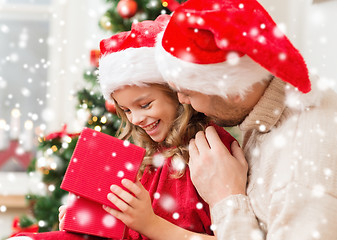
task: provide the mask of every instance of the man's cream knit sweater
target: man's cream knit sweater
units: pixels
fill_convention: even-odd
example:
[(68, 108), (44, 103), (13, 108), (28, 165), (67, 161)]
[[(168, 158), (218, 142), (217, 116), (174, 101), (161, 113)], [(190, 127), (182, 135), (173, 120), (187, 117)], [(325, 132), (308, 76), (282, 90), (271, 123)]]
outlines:
[(311, 93), (304, 95), (300, 93), (280, 80), (275, 78), (270, 84), (263, 96), (253, 110), (240, 126), (244, 134), (244, 141), (243, 146), (249, 166), (247, 196), (241, 195), (230, 196), (215, 205), (211, 210), (213, 223), (215, 224), (217, 236), (220, 240), (243, 239), (295, 240), (317, 239), (328, 240), (337, 239), (337, 95), (331, 90), (317, 89), (318, 80), (313, 81), (313, 89)]

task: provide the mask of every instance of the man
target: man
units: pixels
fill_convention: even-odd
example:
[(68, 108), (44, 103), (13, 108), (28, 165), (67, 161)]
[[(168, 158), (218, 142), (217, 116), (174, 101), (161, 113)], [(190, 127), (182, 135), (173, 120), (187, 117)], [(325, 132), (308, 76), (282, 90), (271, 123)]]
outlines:
[(175, 11), (162, 37), (158, 42), (157, 61), (160, 71), (171, 86), (178, 91), (180, 101), (191, 105), (197, 110), (213, 118), (219, 124), (226, 126), (239, 126), (243, 134), (242, 146), (248, 165), (248, 170), (239, 148), (232, 144), (233, 156), (224, 148), (213, 128), (206, 129), (205, 133), (199, 132), (190, 143), (190, 166), (192, 180), (202, 197), (210, 204), (213, 222), (218, 239), (326, 239), (337, 239), (337, 175), (337, 95), (312, 76), (310, 83), (307, 67), (300, 53), (278, 29), (275, 23), (262, 6), (255, 0), (240, 1), (236, 0), (189, 0)]

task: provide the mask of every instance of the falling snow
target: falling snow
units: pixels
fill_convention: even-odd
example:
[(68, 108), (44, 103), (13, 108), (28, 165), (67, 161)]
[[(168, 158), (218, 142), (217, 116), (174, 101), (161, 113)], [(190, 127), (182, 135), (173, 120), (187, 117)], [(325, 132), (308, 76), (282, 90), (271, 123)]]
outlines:
[(120, 170), (119, 172), (118, 170), (117, 177), (122, 178), (123, 178), (125, 173), (123, 172), (125, 171)]
[(227, 56), (227, 60), (229, 65), (236, 65), (238, 64), (240, 60), (240, 55), (239, 57), (238, 53), (234, 52), (230, 52)]
[[(25, 60), (27, 54), (24, 50), (35, 49), (45, 49), (57, 43), (57, 39), (32, 32), (30, 27), (24, 26), (17, 29), (9, 23), (0, 23), (0, 39), (15, 33), (15, 40), (5, 42), (4, 48), (9, 50), (0, 57), (0, 113), (0, 120), (4, 118), (9, 122), (8, 118), (2, 113), (9, 113), (12, 108), (17, 107), (23, 112), (23, 118), (33, 121), (35, 125), (41, 125), (41, 129), (46, 129), (45, 123), (52, 123), (61, 113), (51, 107), (47, 106), (49, 101), (63, 101), (68, 102), (67, 95), (61, 97), (65, 99), (56, 99), (55, 96), (50, 96), (46, 89), (55, 84), (47, 80), (47, 70), (57, 67), (56, 63), (49, 60), (49, 57), (43, 54), (35, 59)], [(316, 38), (298, 45), (305, 50), (305, 54), (311, 53), (314, 59), (315, 48), (310, 49), (311, 44), (317, 43), (316, 55), (323, 56), (329, 54), (319, 52), (322, 46), (330, 51), (329, 43), (336, 42), (327, 34), (317, 34), (317, 36), (308, 35)], [(328, 22), (326, 15), (317, 9), (310, 17), (311, 28), (324, 28)], [(330, 88), (337, 89), (336, 79), (327, 75), (320, 78), (317, 86), (322, 92)], [(263, 23), (247, 32), (242, 32), (243, 37), (248, 35), (256, 37), (261, 44), (267, 44), (265, 37), (258, 34), (267, 27)], [(59, 69), (60, 75), (56, 78), (62, 82), (62, 76), (79, 71), (77, 55), (66, 61), (77, 63), (70, 65), (68, 69)], [(160, 200), (163, 207), (168, 210), (174, 209), (176, 203), (172, 197), (155, 193), (154, 198)], [(313, 68), (320, 68), (320, 73), (325, 73), (330, 58), (326, 57), (325, 59), (317, 58), (317, 62), (309, 58), (309, 66)], [(322, 185), (314, 185), (310, 196), (316, 198), (324, 197), (326, 188)], [(277, 28), (272, 29), (274, 36), (281, 39), (287, 31), (287, 26), (283, 23), (279, 23)], [(275, 148), (280, 149), (285, 146), (287, 139), (286, 135), (278, 135), (272, 141)], [(85, 225), (90, 222), (91, 216), (89, 212), (83, 211), (76, 216), (80, 220), (80, 224)], [(71, 48), (70, 39), (64, 39), (60, 42), (62, 46), (55, 45), (55, 49), (65, 54), (67, 48)], [(110, 215), (106, 215), (101, 222), (107, 227), (113, 227), (117, 220)], [(164, 164), (165, 158), (159, 154), (154, 156), (153, 161), (154, 167), (160, 167)], [(82, 119), (87, 119), (89, 113), (84, 104), (83, 109), (77, 110), (77, 118)], [(239, 59), (238, 53), (229, 53), (228, 58), (231, 65), (238, 65)], [(3, 74), (8, 67), (12, 68), (11, 72), (22, 72), (26, 74), (18, 78)], [(287, 101), (288, 106), (298, 106), (300, 100), (295, 96), (288, 96)], [(180, 159), (173, 161), (173, 165), (176, 170), (181, 170), (185, 169), (185, 163)], [(320, 136), (323, 143), (327, 134), (318, 125), (313, 131)], [(37, 159), (38, 166), (44, 166), (48, 164), (48, 156), (44, 156)], [(327, 179), (333, 177), (333, 170), (329, 168), (324, 168), (323, 173)], [(321, 239), (321, 233), (317, 230), (311, 230), (312, 239)], [(253, 231), (250, 239), (261, 239), (261, 231)], [(69, 195), (66, 203), (71, 205), (76, 199), (76, 195)], [(58, 19), (58, 25), (64, 27), (68, 25), (66, 19)], [(287, 54), (281, 52), (278, 56), (280, 61), (287, 61)], [(8, 174), (8, 180), (13, 183), (17, 180), (14, 174)], [(229, 43), (226, 38), (219, 42), (223, 47), (227, 47)], [(258, 158), (261, 149), (255, 148), (252, 155)], [(158, 1), (149, 1), (148, 7), (156, 7)], [(87, 15), (92, 18), (97, 15), (95, 11), (90, 10)], [(258, 129), (262, 132), (266, 131), (266, 125), (260, 124)], [(224, 87), (227, 82), (219, 80), (218, 84), (219, 88)], [(135, 167), (130, 163), (126, 163), (126, 170), (131, 170)], [(57, 162), (53, 161), (50, 165), (51, 169), (57, 169)], [(7, 212), (7, 206), (1, 205), (0, 212)], [(257, 178), (257, 184), (264, 184), (264, 178)], [(69, 144), (66, 140), (61, 144), (65, 150)], [(124, 171), (118, 171), (117, 176), (121, 178), (124, 176)], [(203, 209), (202, 203), (196, 203), (196, 209)], [(9, 130), (9, 124), (0, 122), (5, 129)], [(179, 220), (179, 213), (174, 212), (172, 217)], [(205, 22), (200, 17), (196, 22), (201, 25)], [(180, 69), (176, 69), (171, 75), (179, 75)], [(45, 221), (40, 221), (38, 226), (42, 227), (46, 225)], [(49, 191), (54, 191), (55, 185), (49, 185)], [(199, 236), (192, 236), (190, 240), (199, 240)], [(240, 3), (238, 8), (245, 9), (244, 3)], [(131, 142), (125, 141), (123, 146), (128, 147)], [(220, 5), (214, 4), (213, 9), (219, 9)], [(53, 150), (49, 149), (46, 153), (51, 155)], [(232, 206), (234, 202), (228, 201), (228, 206)], [(51, 13), (54, 18), (58, 17), (56, 13)], [(116, 153), (112, 152), (111, 156), (116, 158)], [(333, 120), (337, 125), (337, 116)], [(110, 167), (106, 167), (105, 171), (110, 171)], [(215, 224), (210, 227), (215, 231)], [(126, 69), (133, 66), (125, 65)], [(223, 75), (225, 81), (228, 75)], [(19, 153), (24, 149), (18, 148)], [(180, 18), (186, 18), (182, 14)], [(111, 41), (111, 45), (117, 45)], [(317, 169), (313, 165), (312, 170)], [(77, 162), (76, 157), (73, 162)], [(309, 161), (307, 165), (312, 165)], [(278, 109), (275, 114), (279, 113)], [(73, 88), (70, 92), (74, 92)]]
[(173, 213), (172, 217), (174, 217), (172, 218), (176, 220), (179, 219), (180, 216), (179, 213), (175, 213), (177, 212)]
[(321, 237), (321, 235), (319, 231), (316, 230), (312, 232), (312, 235), (313, 239), (320, 239)]
[(134, 169), (134, 165), (132, 163), (128, 162), (125, 164), (125, 168), (129, 171), (132, 171)]
[(124, 146), (127, 147), (131, 144), (130, 143), (128, 140), (125, 140), (123, 143)]
[(196, 208), (200, 210), (201, 209), (203, 208), (203, 204), (200, 202), (196, 204)]
[(153, 196), (154, 196), (154, 199), (159, 199), (160, 197), (160, 193), (156, 192), (155, 192)]
[(211, 230), (214, 231), (218, 228), (217, 227), (215, 224), (212, 224), (210, 227)]
[(111, 215), (108, 214), (104, 216), (102, 220), (103, 227), (104, 226), (108, 228), (110, 228), (114, 227), (117, 221), (116, 218)]
[(167, 211), (173, 211), (171, 210), (175, 209), (176, 205), (176, 200), (175, 202), (174, 198), (169, 195), (163, 195), (160, 199), (160, 203), (161, 207)]
[(173, 169), (179, 172), (183, 171), (186, 167), (186, 163), (185, 162), (182, 158), (178, 157), (174, 157), (172, 160), (172, 165)]
[(90, 223), (92, 218), (93, 218), (93, 217), (90, 212), (85, 210), (80, 210), (82, 211), (78, 211), (76, 216), (76, 220), (79, 224), (80, 225), (84, 226)]
[(41, 220), (38, 222), (38, 226), (41, 227), (45, 227), (47, 224), (45, 221)]
[(0, 208), (0, 212), (2, 212), (3, 213), (7, 211), (7, 207), (5, 205), (1, 205)]
[(161, 167), (164, 163), (165, 161), (165, 157), (161, 154), (157, 154), (153, 156), (152, 162), (153, 166), (159, 168), (157, 167)]

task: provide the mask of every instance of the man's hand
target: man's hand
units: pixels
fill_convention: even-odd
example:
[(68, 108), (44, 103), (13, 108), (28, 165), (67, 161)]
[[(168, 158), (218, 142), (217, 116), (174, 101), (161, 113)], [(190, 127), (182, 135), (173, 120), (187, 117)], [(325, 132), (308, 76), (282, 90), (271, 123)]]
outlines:
[(189, 163), (192, 181), (200, 195), (211, 207), (221, 200), (231, 195), (240, 194), (246, 194), (246, 188), (248, 165), (243, 152), (236, 140), (232, 143), (231, 148), (233, 154), (232, 156), (219, 137), (214, 127), (208, 127), (205, 131), (205, 133), (201, 131), (196, 134), (195, 139), (190, 140), (189, 149), (190, 159)]

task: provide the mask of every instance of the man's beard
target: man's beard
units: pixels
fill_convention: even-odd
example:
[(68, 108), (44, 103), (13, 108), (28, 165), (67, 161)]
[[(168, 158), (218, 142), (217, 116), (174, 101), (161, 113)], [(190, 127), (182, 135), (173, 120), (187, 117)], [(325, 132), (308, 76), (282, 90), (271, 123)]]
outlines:
[(208, 115), (214, 122), (216, 124), (219, 126), (224, 127), (234, 127), (240, 125), (245, 119), (248, 116), (252, 109), (247, 108), (243, 105), (242, 104), (238, 104), (234, 106), (231, 104), (227, 103), (220, 97), (216, 98), (212, 98), (211, 106), (213, 107), (213, 111), (212, 112), (213, 114)]
[(211, 117), (211, 120), (217, 125), (223, 127), (234, 127), (242, 123), (244, 120), (246, 116), (242, 117), (244, 118), (238, 119), (228, 119), (226, 120), (215, 117)]

